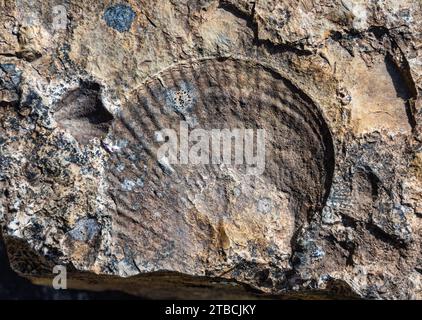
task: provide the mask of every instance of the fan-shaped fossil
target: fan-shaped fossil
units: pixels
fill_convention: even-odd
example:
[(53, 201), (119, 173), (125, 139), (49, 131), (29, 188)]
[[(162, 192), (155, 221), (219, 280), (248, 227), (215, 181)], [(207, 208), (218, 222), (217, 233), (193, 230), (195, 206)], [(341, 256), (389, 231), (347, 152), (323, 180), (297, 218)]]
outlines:
[[(107, 173), (110, 194), (116, 203), (115, 229), (133, 236), (129, 239), (116, 237), (120, 247), (129, 244), (133, 251), (138, 253), (135, 260), (138, 269), (148, 271), (163, 269), (200, 274), (202, 270), (212, 270), (226, 264), (228, 268), (242, 259), (254, 259), (273, 260), (279, 265), (287, 268), (291, 248), (290, 241), (297, 227), (323, 205), (332, 180), (334, 156), (331, 136), (318, 107), (299, 89), (275, 71), (252, 61), (229, 59), (209, 59), (178, 65), (165, 70), (136, 91), (130, 104), (124, 107), (112, 130), (109, 140), (124, 146), (111, 152)], [(160, 144), (155, 138), (158, 131), (169, 128), (179, 132), (180, 121), (185, 121), (191, 129), (200, 128), (205, 130), (242, 128), (247, 129), (264, 129), (267, 134), (265, 145), (265, 169), (262, 175), (247, 175), (242, 165), (176, 163), (171, 165), (161, 163), (156, 155)], [(254, 249), (257, 242), (261, 244), (259, 251)]]

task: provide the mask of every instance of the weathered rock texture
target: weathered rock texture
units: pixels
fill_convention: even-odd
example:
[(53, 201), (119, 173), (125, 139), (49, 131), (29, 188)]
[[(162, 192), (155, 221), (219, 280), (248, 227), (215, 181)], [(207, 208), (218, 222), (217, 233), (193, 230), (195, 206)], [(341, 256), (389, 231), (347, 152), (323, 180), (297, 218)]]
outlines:
[[(328, 295), (388, 299), (422, 299), (421, 273), (422, 157), (422, 5), (420, 1), (297, 0), (215, 1), (96, 1), (0, 1), (0, 223), (13, 270), (37, 283), (50, 284), (54, 264), (68, 265), (69, 285), (77, 288), (114, 289), (149, 297), (272, 297)], [(267, 130), (265, 172), (259, 176), (248, 175), (243, 166), (203, 165), (169, 165), (158, 160), (156, 131), (167, 128), (178, 130), (180, 121), (186, 121), (192, 129), (254, 128)], [(38, 18), (27, 23), (29, 11)]]

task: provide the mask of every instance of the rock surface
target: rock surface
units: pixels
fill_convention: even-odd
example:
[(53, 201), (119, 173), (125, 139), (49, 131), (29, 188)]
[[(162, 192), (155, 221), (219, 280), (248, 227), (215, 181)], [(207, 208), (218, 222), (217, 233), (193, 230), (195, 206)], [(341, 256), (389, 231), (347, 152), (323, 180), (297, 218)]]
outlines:
[[(97, 290), (120, 290), (150, 298), (177, 297), (356, 297), (378, 299), (422, 299), (422, 252), (421, 247), (422, 189), (422, 3), (418, 1), (299, 0), (103, 1), (0, 1), (0, 222), (12, 269), (39, 284), (50, 284), (54, 265), (67, 265), (70, 287)], [(265, 169), (261, 175), (250, 175), (245, 165), (169, 163), (156, 155), (163, 141), (156, 132), (173, 128), (181, 138), (184, 123), (188, 130), (265, 129)]]

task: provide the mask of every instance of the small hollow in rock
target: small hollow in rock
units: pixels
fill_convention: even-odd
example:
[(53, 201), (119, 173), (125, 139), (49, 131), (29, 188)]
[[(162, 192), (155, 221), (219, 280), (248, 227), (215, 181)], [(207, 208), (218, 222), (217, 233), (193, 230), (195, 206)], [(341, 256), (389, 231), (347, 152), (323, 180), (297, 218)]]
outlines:
[(113, 120), (113, 116), (103, 105), (100, 98), (100, 88), (98, 84), (92, 83), (82, 83), (80, 87), (69, 92), (61, 101), (58, 109), (55, 113), (54, 117), (60, 127), (68, 132), (81, 144), (87, 144), (91, 139), (96, 138), (102, 139), (106, 136)]

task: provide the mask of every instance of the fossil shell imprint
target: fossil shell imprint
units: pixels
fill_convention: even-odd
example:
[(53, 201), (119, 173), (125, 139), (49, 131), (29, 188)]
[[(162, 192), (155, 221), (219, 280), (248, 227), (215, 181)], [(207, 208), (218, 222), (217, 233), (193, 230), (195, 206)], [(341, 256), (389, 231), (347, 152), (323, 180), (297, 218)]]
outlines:
[[(137, 247), (136, 262), (138, 268), (150, 271), (162, 269), (196, 273), (203, 268), (210, 269), (221, 256), (221, 249), (234, 260), (251, 256), (270, 260), (277, 256), (267, 254), (275, 251), (286, 257), (281, 263), (285, 265), (291, 251), (290, 242), (294, 232), (311, 215), (322, 207), (329, 191), (334, 165), (334, 155), (331, 135), (320, 111), (310, 98), (277, 72), (254, 62), (229, 58), (225, 59), (208, 59), (172, 66), (149, 80), (133, 94), (133, 99), (125, 106), (111, 128), (108, 138), (112, 143), (107, 171), (108, 191), (117, 206), (112, 226), (118, 243), (124, 248), (129, 240), (131, 249)], [(173, 129), (179, 136), (180, 122), (185, 122), (190, 131), (200, 128), (209, 132), (214, 129), (264, 129), (266, 133), (265, 148), (265, 169), (261, 175), (247, 175), (245, 165), (164, 163), (157, 159), (157, 151), (164, 142), (157, 141), (157, 133), (164, 129)], [(264, 244), (262, 252), (253, 252), (253, 241)], [(132, 234), (129, 239), (124, 234)]]

